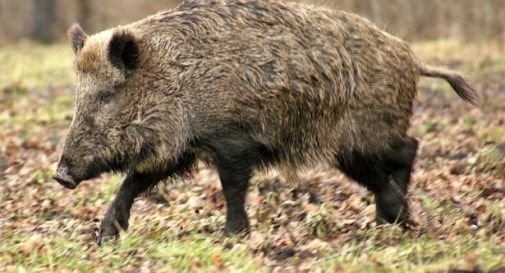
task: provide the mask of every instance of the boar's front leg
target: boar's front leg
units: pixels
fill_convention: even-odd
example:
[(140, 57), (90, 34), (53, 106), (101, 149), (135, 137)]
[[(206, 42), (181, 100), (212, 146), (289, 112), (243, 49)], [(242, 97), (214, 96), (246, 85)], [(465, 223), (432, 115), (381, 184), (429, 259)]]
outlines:
[(119, 234), (119, 230), (127, 230), (128, 226), (128, 220), (130, 215), (130, 211), (136, 197), (149, 188), (154, 185), (160, 180), (160, 176), (140, 174), (131, 174), (126, 177), (121, 186), (115, 198), (108, 208), (106, 213), (101, 223), (99, 234), (96, 242), (100, 245), (109, 239), (115, 237)]
[(246, 169), (240, 169), (230, 168), (230, 165), (225, 164), (224, 166), (219, 166), (219, 173), (224, 195), (225, 196), (227, 211), (226, 220), (225, 233), (230, 234), (235, 234), (243, 232), (247, 233), (249, 230), (249, 226), (248, 217), (244, 205), (250, 178), (250, 170)]
[(145, 174), (137, 173), (128, 174), (126, 178), (123, 182), (115, 198), (109, 207), (102, 221), (98, 237), (96, 242), (100, 245), (109, 238), (115, 237), (119, 234), (119, 230), (126, 230), (128, 227), (128, 221), (130, 214), (130, 210), (136, 197), (149, 188), (155, 185), (160, 181), (169, 177), (181, 176), (189, 172), (192, 168), (195, 162), (196, 158), (194, 154), (190, 152), (187, 152), (182, 154), (175, 164), (165, 167), (167, 168), (158, 172)]
[(226, 219), (225, 233), (230, 234), (247, 233), (249, 229), (248, 217), (244, 206), (250, 178), (253, 169), (263, 158), (263, 150), (261, 145), (243, 136), (231, 134), (232, 139), (216, 140), (211, 145), (214, 149), (217, 155), (217, 165), (220, 178), (226, 203), (227, 212)]

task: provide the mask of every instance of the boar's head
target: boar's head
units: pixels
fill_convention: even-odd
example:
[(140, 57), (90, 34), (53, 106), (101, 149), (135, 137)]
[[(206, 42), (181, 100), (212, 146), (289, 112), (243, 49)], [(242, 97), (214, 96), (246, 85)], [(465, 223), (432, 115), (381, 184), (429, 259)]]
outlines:
[(118, 28), (102, 32), (88, 37), (78, 25), (74, 25), (69, 32), (75, 56), (75, 68), (77, 79), (74, 101), (75, 112), (67, 136), (54, 179), (67, 188), (74, 189), (81, 181), (94, 178), (105, 172), (114, 171), (126, 171), (138, 160), (143, 153), (143, 149), (145, 145), (147, 128), (142, 128), (142, 120), (146, 118), (146, 110), (149, 106), (149, 99), (141, 85), (143, 81), (140, 71), (141, 62), (139, 45), (134, 34), (127, 29)]

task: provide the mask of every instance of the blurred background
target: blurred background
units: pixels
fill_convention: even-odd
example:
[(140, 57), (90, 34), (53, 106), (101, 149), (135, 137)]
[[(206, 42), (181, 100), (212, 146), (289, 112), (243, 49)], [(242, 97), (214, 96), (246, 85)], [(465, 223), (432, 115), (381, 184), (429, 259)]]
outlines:
[[(477, 41), (492, 40), (505, 41), (505, 2), (501, 0), (390, 0), (386, 1), (368, 0), (300, 0), (304, 2), (309, 2), (355, 12), (364, 15), (382, 27), (398, 36), (408, 40), (430, 40), (440, 38), (462, 39), (468, 41)], [(23, 39), (32, 39), (46, 43), (64, 39), (67, 28), (74, 22), (79, 22), (87, 32), (92, 33), (120, 24), (139, 19), (160, 10), (168, 9), (178, 4), (180, 0), (111, 0), (105, 1), (91, 0), (0, 0), (0, 43), (14, 42)]]

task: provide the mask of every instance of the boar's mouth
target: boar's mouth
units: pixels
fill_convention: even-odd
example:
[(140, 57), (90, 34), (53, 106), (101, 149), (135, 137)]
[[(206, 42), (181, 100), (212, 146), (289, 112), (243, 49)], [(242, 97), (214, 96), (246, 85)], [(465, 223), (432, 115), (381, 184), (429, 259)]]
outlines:
[(66, 179), (61, 177), (61, 176), (56, 175), (52, 177), (61, 185), (68, 189), (75, 189), (77, 186), (79, 184), (72, 179)]
[(100, 164), (96, 161), (91, 164), (86, 168), (71, 168), (72, 165), (67, 165), (67, 160), (62, 160), (59, 164), (56, 173), (52, 178), (67, 189), (74, 189), (83, 181), (92, 179), (98, 177), (103, 173), (109, 171), (107, 167)]
[(53, 177), (53, 179), (54, 179), (63, 186), (68, 189), (75, 189), (79, 183), (79, 182), (75, 180), (69, 172), (69, 168), (68, 167), (64, 165), (60, 165), (58, 168), (56, 173)]
[(72, 190), (76, 188), (83, 181), (90, 180), (99, 177), (102, 173), (111, 172), (120, 172), (126, 170), (125, 164), (119, 164), (119, 162), (109, 163), (108, 161), (107, 163), (95, 157), (92, 161), (88, 163), (86, 167), (76, 167), (77, 164), (70, 162), (67, 158), (63, 157), (60, 161), (57, 168), (56, 173), (52, 178), (58, 182), (64, 187)]

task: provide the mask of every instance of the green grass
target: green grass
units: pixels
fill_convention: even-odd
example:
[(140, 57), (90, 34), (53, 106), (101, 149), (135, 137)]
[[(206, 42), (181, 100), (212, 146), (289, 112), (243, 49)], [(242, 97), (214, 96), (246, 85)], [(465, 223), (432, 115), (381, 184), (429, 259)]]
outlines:
[(0, 64), (0, 89), (4, 89), (7, 87), (12, 87), (14, 91), (27, 94), (27, 90), (38, 89), (45, 89), (51, 86), (59, 86), (71, 83), (74, 77), (72, 72), (72, 59), (73, 55), (69, 45), (64, 44), (60, 45), (43, 46), (41, 45), (34, 46), (27, 43), (2, 47), (0, 51)]
[[(12, 264), (5, 269), (21, 272), (45, 272), (49, 270), (59, 271), (66, 270), (76, 270), (80, 272), (88, 272), (102, 269), (123, 271), (128, 269), (133, 270), (147, 266), (152, 269), (167, 271), (190, 272), (197, 270), (204, 272), (215, 272), (224, 267), (242, 272), (258, 272), (260, 265), (259, 259), (254, 257), (244, 248), (227, 249), (217, 244), (210, 237), (198, 234), (190, 235), (183, 241), (177, 239), (167, 232), (136, 234), (132, 232), (125, 235), (119, 241), (111, 242), (100, 248), (83, 242), (81, 238), (77, 237), (68, 238), (62, 234), (48, 237), (40, 235), (33, 239), (33, 235), (17, 233), (12, 234), (16, 239), (11, 241), (2, 234), (3, 241), (11, 246), (11, 249), (1, 251), (0, 263), (4, 265)], [(75, 221), (67, 223), (67, 229), (77, 229), (80, 223)], [(56, 235), (58, 230), (48, 230)], [(141, 258), (145, 259), (149, 264), (144, 263)], [(60, 224), (54, 223), (55, 227)]]
[(344, 246), (343, 249), (349, 249), (352, 251), (339, 252), (326, 258), (321, 267), (327, 268), (331, 268), (348, 272), (424, 272), (432, 270), (434, 271), (446, 268), (454, 267), (459, 264), (453, 261), (462, 261), (471, 253), (475, 253), (479, 258), (477, 263), (481, 264), (485, 264), (491, 268), (499, 266), (502, 262), (492, 257), (496, 254), (505, 251), (503, 247), (497, 247), (494, 243), (483, 240), (477, 240), (470, 238), (465, 238), (473, 243), (469, 244), (463, 241), (455, 243), (448, 243), (442, 242), (438, 239), (425, 236), (414, 239), (410, 238), (403, 240), (396, 245), (384, 247), (376, 246), (369, 248), (365, 248), (364, 251), (357, 251), (360, 247), (356, 245)]
[[(113, 198), (121, 179), (117, 176), (108, 176), (84, 183), (75, 191), (64, 190), (51, 179), (72, 112), (73, 73), (71, 48), (67, 45), (46, 46), (23, 44), (0, 48), (0, 161), (10, 167), (0, 174), (0, 272), (281, 272), (301, 270), (317, 272), (443, 272), (451, 268), (471, 268), (476, 265), (486, 270), (505, 265), (505, 196), (498, 191), (505, 187), (501, 144), (505, 143), (498, 116), (505, 106), (505, 99), (499, 90), (505, 76), (505, 56), (493, 46), (463, 46), (451, 41), (416, 44), (414, 48), (423, 60), (435, 64), (448, 65), (471, 74), (492, 98), (489, 103), (492, 107), (476, 111), (466, 106), (440, 81), (422, 81), (420, 102), (411, 128), (422, 144), (414, 174), (410, 197), (414, 218), (420, 225), (412, 231), (403, 231), (392, 226), (375, 227), (373, 198), (336, 172), (310, 176), (306, 181), (322, 202), (316, 205), (309, 202), (309, 192), (303, 189), (297, 198), (292, 197), (292, 186), (274, 185), (272, 176), (256, 177), (249, 193), (252, 197), (248, 208), (253, 230), (251, 237), (225, 237), (221, 231), (224, 221), (223, 201), (216, 177), (200, 171), (192, 183), (177, 182), (162, 188), (166, 199), (164, 203), (155, 203), (149, 198), (140, 198), (134, 206), (129, 230), (116, 241), (110, 241), (100, 248), (94, 242), (100, 219)], [(451, 168), (462, 168), (460, 175), (454, 175)], [(272, 192), (261, 192), (259, 188), (272, 187)], [(188, 201), (200, 200), (200, 204)]]

